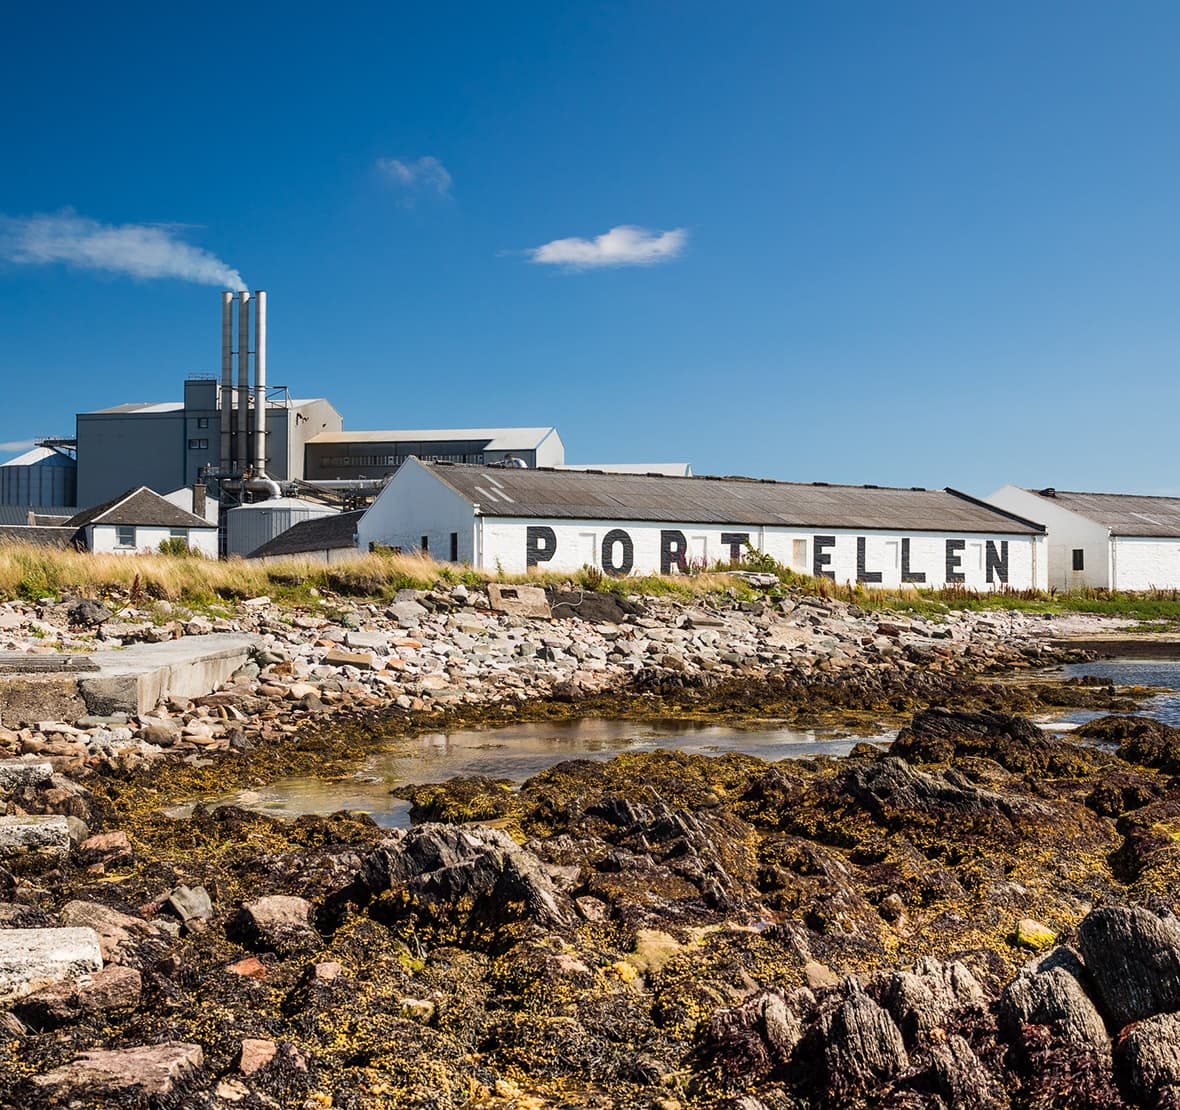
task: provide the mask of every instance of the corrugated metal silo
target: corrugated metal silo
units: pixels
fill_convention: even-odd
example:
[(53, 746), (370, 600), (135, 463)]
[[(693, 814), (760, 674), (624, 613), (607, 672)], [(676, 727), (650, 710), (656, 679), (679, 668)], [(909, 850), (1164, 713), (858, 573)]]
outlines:
[(302, 499), (289, 497), (272, 499), (233, 508), (226, 511), (226, 549), (228, 555), (246, 555), (296, 524), (306, 520), (335, 514), (337, 510), (325, 505)]

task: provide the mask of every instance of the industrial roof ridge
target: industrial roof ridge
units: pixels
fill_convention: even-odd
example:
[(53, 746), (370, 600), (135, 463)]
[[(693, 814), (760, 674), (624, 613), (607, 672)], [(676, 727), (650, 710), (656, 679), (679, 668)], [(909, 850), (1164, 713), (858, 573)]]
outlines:
[(916, 488), (795, 483), (737, 477), (610, 474), (540, 468), (510, 468), (414, 460), (488, 517), (626, 520), (653, 522), (674, 520), (686, 524), (921, 531), (926, 532), (1044, 534), (1044, 526), (957, 491)]
[(1108, 493), (1057, 490), (1053, 486), (1040, 489), (1025, 489), (1024, 491), (1106, 528), (1112, 536), (1139, 537), (1180, 537), (1180, 497), (1163, 495)]
[[(507, 437), (516, 440), (520, 437), (528, 436), (528, 447), (537, 446), (557, 429), (553, 426), (529, 427), (444, 428), (428, 429), (387, 429), (329, 432), (321, 432), (309, 438), (308, 443), (357, 442), (422, 442), (432, 440), (486, 439), (491, 442)], [(526, 441), (522, 438), (516, 446), (521, 447)], [(502, 445), (500, 449), (511, 449)]]
[(361, 509), (308, 519), (297, 523), (249, 553), (245, 558), (255, 558), (291, 554), (353, 546), (355, 542), (356, 524), (366, 510)]
[(157, 526), (161, 527), (216, 528), (209, 521), (175, 505), (151, 489), (143, 485), (131, 489), (111, 500), (82, 511), (66, 521), (66, 527), (81, 528), (96, 524)]

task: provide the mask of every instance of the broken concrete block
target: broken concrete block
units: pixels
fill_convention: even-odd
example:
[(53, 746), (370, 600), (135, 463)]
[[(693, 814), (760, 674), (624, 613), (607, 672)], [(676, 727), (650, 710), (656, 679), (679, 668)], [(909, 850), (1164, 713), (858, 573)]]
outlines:
[(552, 614), (545, 592), (541, 587), (517, 585), (505, 585), (497, 583), (489, 583), (488, 588), (491, 608), (496, 611), (519, 617), (549, 619)]
[(47, 929), (0, 929), (0, 1003), (15, 1000), (59, 982), (101, 970), (103, 963), (98, 938), (92, 928), (51, 928)]
[(345, 633), (345, 644), (349, 649), (370, 651), (385, 654), (388, 650), (388, 637), (382, 633), (366, 631), (350, 630)]
[(0, 858), (7, 858), (26, 853), (38, 853), (63, 858), (69, 853), (71, 846), (71, 832), (69, 819), (59, 815), (0, 816)]
[(6, 796), (26, 786), (35, 786), (48, 780), (53, 774), (52, 764), (45, 762), (33, 762), (16, 759), (0, 760), (0, 797)]
[(333, 648), (326, 653), (323, 661), (325, 665), (338, 667), (350, 666), (360, 670), (376, 670), (373, 654), (366, 652), (356, 652)]

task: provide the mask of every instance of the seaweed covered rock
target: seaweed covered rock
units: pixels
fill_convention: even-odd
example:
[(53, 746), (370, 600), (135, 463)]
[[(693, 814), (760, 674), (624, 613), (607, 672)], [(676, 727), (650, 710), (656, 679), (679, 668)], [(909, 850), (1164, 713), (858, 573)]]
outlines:
[(979, 756), (994, 760), (1009, 771), (1059, 777), (1072, 777), (1087, 774), (1093, 767), (1093, 754), (1077, 745), (1049, 735), (1026, 718), (993, 711), (969, 712), (940, 708), (931, 708), (915, 712), (909, 726), (901, 730), (890, 750), (892, 754), (913, 763), (946, 763), (963, 756)]
[(312, 924), (314, 908), (305, 898), (283, 895), (270, 895), (244, 904), (235, 919), (233, 931), (252, 948), (287, 955), (316, 950), (322, 941)]
[(1180, 1104), (1180, 1013), (1165, 1013), (1138, 1022), (1124, 1032), (1117, 1044), (1118, 1063), (1124, 1082), (1130, 1093), (1145, 1107), (1174, 1107)]
[(919, 1037), (930, 1035), (934, 1030), (947, 1028), (953, 1020), (967, 1010), (980, 1010), (987, 1004), (987, 996), (977, 979), (965, 965), (958, 961), (941, 961), (927, 956), (910, 971), (898, 971), (887, 975), (879, 990), (879, 1000), (905, 1035), (907, 1043), (912, 1046)]
[(854, 989), (838, 1007), (821, 1018), (820, 1031), (829, 1086), (833, 1091), (864, 1090), (893, 1079), (910, 1065), (901, 1032), (889, 1014), (862, 991)]
[(1026, 966), (1002, 993), (998, 1009), (1001, 1027), (1010, 1040), (1020, 1043), (1025, 1025), (1047, 1025), (1055, 1037), (1064, 1042), (1102, 1054), (1109, 1053), (1108, 1035), (1101, 1017), (1078, 979), (1084, 972), (1077, 958), (1067, 949), (1057, 949), (1044, 958)]
[(1103, 907), (1090, 912), (1079, 924), (1077, 934), (1078, 945), (1093, 981), (1100, 1009), (1114, 1029), (1121, 1029), (1132, 1022), (1141, 1021), (1156, 1014), (1180, 1009), (1180, 922), (1171, 917), (1161, 917), (1141, 907)]
[(791, 1003), (779, 990), (764, 990), (737, 1007), (719, 1009), (713, 1015), (706, 1029), (700, 1053), (702, 1060), (715, 1069), (724, 1086), (746, 1086), (751, 1080), (764, 1078), (787, 1063), (803, 1035), (803, 1023)]
[(1093, 740), (1118, 745), (1117, 756), (1126, 762), (1158, 769), (1172, 774), (1180, 772), (1180, 729), (1153, 718), (1134, 716), (1112, 715), (1090, 721), (1077, 730), (1077, 735)]
[(391, 893), (394, 904), (437, 923), (445, 922), (463, 929), (495, 928), (510, 921), (526, 920), (550, 927), (566, 926), (575, 919), (566, 897), (558, 892), (539, 858), (519, 845), (504, 831), (486, 826), (456, 826), (440, 824), (427, 824), (399, 831), (372, 849), (363, 863), (363, 881), (373, 894)]

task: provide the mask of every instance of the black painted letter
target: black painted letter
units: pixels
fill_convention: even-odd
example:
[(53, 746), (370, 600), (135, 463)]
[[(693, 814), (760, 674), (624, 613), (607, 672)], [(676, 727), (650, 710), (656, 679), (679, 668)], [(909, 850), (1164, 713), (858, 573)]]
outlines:
[[(604, 536), (601, 545), (601, 567), (609, 576), (622, 577), (629, 575), (634, 565), (634, 547), (632, 539), (627, 532), (621, 529), (613, 529)], [(614, 549), (616, 544), (621, 545), (621, 559), (617, 564), (614, 560)]]
[(530, 568), (544, 562), (550, 561), (556, 553), (557, 543), (555, 532), (550, 526), (528, 526), (526, 544), (526, 566)]
[(901, 538), (901, 582), (906, 583), (926, 583), (926, 576), (925, 572), (913, 572), (910, 568), (910, 538)]
[(835, 570), (825, 569), (831, 566), (832, 558), (829, 550), (835, 547), (835, 535), (814, 535), (813, 540), (813, 577), (824, 577), (835, 580)]
[(866, 569), (867, 563), (866, 547), (867, 543), (867, 537), (857, 537), (857, 581), (864, 583), (880, 583), (883, 579), (882, 572), (871, 572)]
[(965, 541), (948, 539), (945, 546), (946, 583), (960, 583), (965, 581), (966, 575), (961, 570), (961, 554), (965, 549)]
[(986, 578), (988, 583), (992, 583), (997, 579), (1002, 583), (1007, 584), (1009, 580), (1009, 550), (1007, 541), (1000, 541), (998, 551), (993, 541), (987, 541), (985, 558), (986, 564)]
[(683, 532), (679, 530), (661, 530), (661, 574), (669, 575), (674, 564), (682, 575), (688, 573), (687, 556), (688, 544)]
[(742, 546), (749, 546), (749, 533), (733, 533), (723, 532), (720, 537), (721, 545), (729, 547), (731, 565), (736, 566), (742, 561)]

